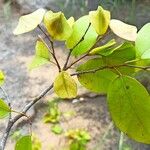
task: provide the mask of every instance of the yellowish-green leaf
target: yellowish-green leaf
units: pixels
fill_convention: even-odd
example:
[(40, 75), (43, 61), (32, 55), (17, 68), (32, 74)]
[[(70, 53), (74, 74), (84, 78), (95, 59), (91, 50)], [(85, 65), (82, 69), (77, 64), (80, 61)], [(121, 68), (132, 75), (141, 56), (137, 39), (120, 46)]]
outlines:
[(108, 92), (108, 104), (111, 115), (114, 122), (118, 128), (130, 137), (135, 140), (143, 143), (150, 144), (150, 116), (149, 118), (150, 112), (150, 96), (149, 94), (144, 87), (144, 86), (134, 79), (130, 77), (126, 76), (120, 76), (115, 79), (110, 85)]
[[(78, 75), (78, 79), (79, 81), (83, 86), (91, 91), (98, 93), (107, 93), (108, 87), (110, 83), (116, 76), (115, 72), (114, 74), (110, 69), (102, 69), (104, 70), (99, 70), (95, 72), (91, 73), (82, 74)], [(98, 69), (98, 68), (106, 66), (105, 62), (100, 58), (95, 58), (90, 60), (89, 60), (85, 63), (79, 66), (77, 69), (78, 72), (89, 71), (89, 70)]]
[(35, 56), (32, 61), (30, 65), (28, 66), (29, 70), (32, 70), (41, 66), (49, 63), (50, 62), (46, 59), (39, 57), (37, 57)]
[(91, 55), (98, 54), (102, 51), (106, 51), (107, 50), (116, 44), (116, 41), (113, 39), (111, 40), (107, 43), (104, 45), (93, 49), (90, 53)]
[(7, 114), (9, 114), (11, 110), (9, 106), (3, 101), (5, 100), (0, 99), (0, 118), (4, 118), (5, 117), (9, 115)]
[(30, 14), (26, 15), (20, 17), (19, 22), (16, 28), (13, 33), (16, 35), (22, 34), (33, 30), (42, 22), (44, 14), (45, 14), (45, 10), (41, 8), (42, 9), (39, 9), (34, 12)]
[(44, 41), (38, 40), (36, 43), (36, 48), (35, 46), (36, 52), (36, 56), (44, 58), (48, 60), (50, 59), (50, 55), (49, 50), (46, 44), (47, 43), (42, 42)]
[(64, 71), (60, 73), (59, 74), (56, 78), (54, 82), (54, 89), (56, 94), (61, 98), (75, 98), (77, 95), (77, 85), (75, 81), (67, 72)]
[[(103, 57), (103, 59), (108, 66), (111, 66), (123, 64), (126, 62), (133, 60), (137, 59), (136, 58), (136, 53), (135, 48), (133, 44), (128, 42), (126, 42), (124, 43), (114, 50), (113, 53), (112, 53), (109, 55), (105, 57)], [(135, 69), (130, 67), (124, 66), (120, 67), (118, 69), (122, 74), (126, 74), (130, 75), (134, 73)]]
[(0, 69), (0, 86), (2, 86), (4, 84), (5, 78), (4, 74)]
[(16, 150), (32, 150), (32, 143), (31, 136), (29, 135), (27, 135), (22, 137), (16, 142), (15, 149)]
[(131, 41), (135, 41), (137, 37), (137, 27), (132, 25), (127, 24), (119, 20), (113, 19), (110, 21), (110, 25), (109, 25), (114, 34), (115, 34), (120, 37), (126, 40)]
[(49, 11), (45, 14), (44, 19), (44, 23), (46, 27), (48, 32), (53, 39), (63, 41), (68, 39), (72, 32), (72, 29), (66, 19), (63, 13), (61, 12), (54, 13), (51, 11)]
[(67, 21), (70, 26), (71, 27), (72, 27), (75, 21), (74, 17), (70, 17)]
[(142, 59), (150, 59), (149, 55), (150, 57), (150, 23), (148, 23), (142, 27), (138, 33), (137, 39), (136, 39), (135, 43), (137, 55), (137, 57), (141, 58), (142, 56)]
[(89, 13), (90, 21), (92, 25), (98, 34), (101, 35), (105, 34), (108, 28), (110, 21), (110, 12), (106, 10), (104, 10), (100, 5), (96, 11), (92, 11)]
[(48, 48), (44, 42), (40, 40), (39, 39), (36, 43), (36, 48), (35, 46), (36, 52), (35, 57), (33, 59), (30, 65), (29, 66), (29, 70), (31, 70), (38, 67), (43, 65), (49, 63), (49, 61), (51, 57), (50, 52), (49, 54), (49, 49)]
[[(66, 46), (70, 49), (72, 49), (81, 39), (85, 33), (88, 27), (90, 22), (89, 21), (89, 16), (84, 16), (80, 18), (79, 18), (74, 24), (72, 28), (73, 30), (72, 34), (71, 35), (67, 41), (66, 42)], [(74, 48), (72, 52), (72, 55), (76, 56), (81, 55), (88, 51), (95, 43), (98, 35), (97, 34), (92, 26), (91, 25), (87, 32), (85, 36), (83, 41)]]
[(141, 58), (144, 59), (150, 59), (150, 49), (146, 51), (142, 54)]

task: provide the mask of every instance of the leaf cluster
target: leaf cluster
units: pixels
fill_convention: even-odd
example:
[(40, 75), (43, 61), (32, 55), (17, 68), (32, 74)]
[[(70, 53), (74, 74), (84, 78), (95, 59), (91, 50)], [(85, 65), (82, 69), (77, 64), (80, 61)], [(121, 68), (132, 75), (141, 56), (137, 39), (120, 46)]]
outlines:
[[(58, 74), (53, 83), (54, 91), (56, 95), (63, 99), (68, 100), (76, 97), (78, 92), (78, 87), (76, 79), (72, 76), (76, 76), (80, 84), (87, 89), (93, 92), (107, 94), (107, 102), (111, 116), (116, 126), (123, 132), (133, 139), (139, 142), (150, 144), (150, 96), (144, 86), (135, 79), (136, 74), (141, 70), (150, 71), (150, 23), (148, 23), (141, 28), (138, 32), (136, 26), (130, 25), (116, 19), (112, 19), (109, 11), (104, 9), (100, 5), (97, 10), (91, 11), (86, 15), (76, 20), (72, 17), (68, 18), (68, 20), (62, 12), (57, 12), (47, 11), (43, 9), (39, 9), (32, 13), (21, 17), (17, 26), (13, 33), (16, 35), (26, 33), (35, 29), (35, 28), (39, 28), (43, 36), (40, 35), (35, 45), (35, 56), (28, 68), (31, 70), (45, 64), (49, 64), (53, 63), (58, 69)], [(64, 66), (61, 66), (55, 51), (54, 42), (57, 41), (63, 41), (68, 53)], [(45, 122), (58, 122), (60, 113), (59, 112), (57, 106), (53, 106), (45, 117)], [(11, 112), (11, 108), (2, 100), (0, 100), (0, 117), (3, 117), (7, 115)], [(2, 85), (4, 81), (4, 76), (2, 72), (0, 72), (0, 85)], [(30, 138), (28, 136), (21, 140), (22, 145), (24, 145), (24, 139), (30, 143)], [(73, 75), (69, 72), (73, 65), (75, 67)], [(114, 33), (114, 39), (110, 39), (109, 33)], [(70, 62), (70, 57), (73, 57), (75, 61)], [(118, 38), (122, 39), (121, 42), (117, 42)], [(106, 42), (102, 44), (101, 40), (105, 40)], [(21, 150), (20, 144), (17, 144), (20, 149)], [(55, 127), (54, 130), (59, 128)]]

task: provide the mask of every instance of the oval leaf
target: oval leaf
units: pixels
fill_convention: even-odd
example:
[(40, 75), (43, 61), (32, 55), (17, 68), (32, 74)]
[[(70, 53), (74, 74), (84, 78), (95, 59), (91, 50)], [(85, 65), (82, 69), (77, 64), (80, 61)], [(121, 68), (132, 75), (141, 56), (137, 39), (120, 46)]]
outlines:
[(8, 116), (8, 115), (11, 111), (10, 107), (3, 101), (5, 100), (0, 99), (0, 118), (4, 118), (4, 117)]
[(146, 51), (142, 54), (141, 58), (144, 59), (150, 59), (150, 49)]
[(61, 12), (54, 13), (51, 11), (49, 11), (45, 14), (44, 19), (44, 23), (46, 27), (48, 32), (51, 36), (53, 39), (63, 41), (68, 39), (72, 32), (72, 30), (65, 17), (63, 13)]
[[(89, 73), (78, 75), (78, 79), (81, 84), (86, 88), (94, 92), (101, 93), (107, 93), (108, 86), (111, 81), (116, 77), (116, 74), (112, 72), (112, 71), (108, 69), (103, 69), (105, 70), (100, 70), (93, 73)], [(102, 59), (98, 58), (94, 58), (96, 59), (92, 59), (81, 65), (77, 68), (78, 73), (79, 72), (91, 70), (96, 69), (100, 67), (106, 66)]]
[(137, 37), (137, 30), (136, 26), (130, 25), (123, 22), (119, 20), (113, 19), (110, 21), (110, 25), (109, 25), (114, 34), (115, 34), (120, 37), (126, 40), (131, 41), (135, 41)]
[[(112, 46), (114, 46), (116, 43), (117, 42), (113, 39), (109, 41), (109, 42), (102, 46), (94, 48), (90, 53), (92, 55), (97, 54), (101, 54), (105, 53), (105, 55), (111, 53), (112, 49), (111, 51), (110, 48), (113, 49)], [(109, 53), (108, 51), (109, 49)]]
[[(123, 64), (126, 62), (133, 60), (135, 60), (136, 56), (136, 51), (134, 45), (130, 44), (132, 43), (126, 42), (114, 49), (113, 51), (114, 52), (109, 55), (105, 57), (103, 57), (103, 59), (108, 66), (111, 66)], [(130, 67), (124, 66), (120, 67), (117, 69), (123, 74), (128, 74), (130, 75), (134, 73), (135, 69)]]
[(118, 128), (125, 133), (130, 137), (135, 140), (139, 142), (150, 144), (150, 96), (146, 90), (139, 82), (132, 78), (127, 76), (120, 76), (115, 79), (110, 85), (108, 92), (108, 104), (111, 115), (113, 120)]
[(45, 14), (45, 10), (43, 9), (39, 9), (34, 12), (30, 14), (26, 15), (20, 17), (19, 22), (16, 28), (13, 33), (16, 35), (22, 34), (33, 30), (42, 22), (44, 14)]
[[(149, 49), (150, 51), (150, 23), (148, 23), (142, 27), (138, 33), (137, 38), (135, 42), (136, 49), (137, 53), (137, 57), (141, 58), (142, 55), (142, 59), (147, 59), (149, 58), (150, 60), (150, 54), (148, 52), (149, 52), (150, 52)], [(145, 56), (148, 55), (147, 57)], [(148, 51), (147, 53), (146, 51), (147, 51)], [(144, 54), (145, 53), (147, 54)]]
[(16, 142), (15, 149), (16, 150), (32, 150), (32, 143), (31, 136), (29, 135), (27, 135), (22, 137)]
[(101, 35), (105, 34), (108, 28), (110, 21), (110, 12), (106, 10), (104, 10), (100, 5), (96, 11), (93, 11), (89, 12), (90, 21), (92, 25), (98, 34)]
[[(72, 28), (73, 28), (73, 31), (70, 37), (69, 38), (68, 40), (67, 38), (66, 44), (69, 49), (73, 48), (80, 40), (82, 38), (86, 31), (88, 27), (89, 23), (89, 18), (88, 16), (84, 16), (82, 17), (75, 22)], [(72, 52), (72, 55), (76, 56), (81, 55), (88, 51), (95, 43), (98, 35), (97, 34), (92, 26), (91, 25), (87, 32), (85, 36), (83, 41), (74, 48)]]
[(67, 21), (70, 26), (71, 27), (72, 27), (75, 21), (74, 17), (70, 17)]
[(0, 86), (2, 86), (4, 84), (5, 78), (4, 74), (0, 69)]
[(51, 61), (49, 61), (51, 57), (50, 52), (49, 54), (49, 49), (48, 48), (44, 42), (40, 40), (39, 39), (36, 43), (36, 48), (35, 46), (36, 52), (35, 57), (33, 59), (30, 65), (29, 66), (29, 70), (31, 70), (43, 65), (48, 63)]
[(73, 78), (66, 72), (64, 71), (60, 73), (59, 74), (56, 78), (54, 82), (54, 89), (56, 94), (61, 98), (75, 98), (77, 95), (77, 85)]

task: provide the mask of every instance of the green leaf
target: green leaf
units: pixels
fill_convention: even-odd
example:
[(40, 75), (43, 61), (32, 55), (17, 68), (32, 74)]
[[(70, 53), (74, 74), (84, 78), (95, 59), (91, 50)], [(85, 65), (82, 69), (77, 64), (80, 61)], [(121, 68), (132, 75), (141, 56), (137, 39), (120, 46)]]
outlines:
[(150, 96), (146, 90), (139, 82), (132, 78), (127, 76), (119, 76), (111, 83), (108, 92), (108, 104), (111, 115), (113, 120), (117, 127), (131, 138), (139, 142), (150, 144)]
[(5, 100), (0, 99), (0, 119), (4, 118), (4, 117), (8, 116), (8, 115), (11, 111), (10, 107), (3, 101)]
[(110, 12), (106, 10), (104, 10), (100, 5), (96, 11), (93, 11), (89, 12), (90, 21), (92, 25), (98, 34), (101, 35), (105, 34), (108, 28), (110, 21)]
[(42, 9), (39, 9), (34, 12), (30, 14), (26, 15), (20, 17), (19, 22), (16, 28), (13, 33), (16, 35), (22, 34), (33, 30), (42, 22), (44, 14), (45, 14), (45, 10), (41, 8)]
[(136, 49), (137, 55), (137, 57), (141, 58), (142, 56), (142, 59), (150, 59), (150, 41), (149, 43), (150, 35), (150, 23), (148, 23), (142, 27), (138, 33), (137, 38), (135, 42)]
[[(112, 51), (114, 52), (109, 55), (105, 57), (103, 57), (104, 62), (109, 66), (113, 66), (121, 64), (123, 64), (128, 61), (135, 60), (136, 56), (136, 52), (135, 48), (131, 43), (127, 42), (124, 43), (116, 48), (116, 49)], [(130, 75), (134, 73), (135, 69), (130, 67), (122, 66), (124, 67), (119, 67), (118, 69), (122, 74), (126, 74)]]
[(31, 136), (29, 135), (27, 135), (22, 137), (16, 142), (15, 149), (16, 150), (32, 150), (32, 145)]
[[(72, 28), (73, 28), (73, 31), (70, 37), (67, 39), (66, 44), (67, 48), (71, 49), (72, 48), (78, 43), (85, 33), (85, 32), (87, 29), (90, 22), (89, 23), (89, 18), (88, 16), (84, 16), (82, 17), (75, 22)], [(91, 25), (87, 32), (85, 36), (83, 41), (75, 47), (73, 51), (72, 50), (72, 55), (76, 56), (81, 55), (88, 51), (95, 43), (98, 35), (97, 34), (92, 26)]]
[(142, 55), (141, 58), (144, 59), (150, 59), (150, 49), (146, 50)]
[(54, 13), (51, 11), (49, 11), (45, 14), (44, 19), (44, 23), (46, 27), (48, 32), (51, 36), (52, 38), (56, 40), (63, 41), (68, 39), (72, 32), (72, 29), (68, 23), (63, 13), (61, 12)]
[(112, 29), (113, 33), (122, 38), (129, 41), (135, 41), (137, 37), (137, 30), (136, 26), (130, 25), (123, 22), (119, 20), (113, 19), (110, 21), (110, 26), (109, 24), (111, 31)]
[[(99, 93), (107, 93), (108, 86), (111, 81), (116, 77), (116, 74), (114, 73), (109, 69), (104, 69), (102, 70), (97, 71), (94, 73), (90, 73), (78, 75), (78, 79), (79, 81), (83, 86), (91, 91)], [(78, 72), (86, 71), (96, 69), (100, 67), (106, 66), (106, 65), (102, 59), (98, 58), (94, 58), (94, 59), (89, 60), (85, 63), (79, 66), (77, 69)]]
[(5, 78), (4, 74), (0, 69), (0, 86), (2, 86), (4, 84)]
[(36, 43), (36, 48), (35, 46), (36, 52), (35, 57), (33, 59), (30, 65), (29, 66), (29, 70), (31, 70), (43, 65), (48, 63), (51, 61), (49, 61), (51, 57), (50, 52), (49, 54), (49, 49), (48, 48), (44, 42), (40, 40), (39, 39)]
[(57, 95), (61, 98), (65, 99), (66, 98), (73, 98), (77, 96), (77, 85), (73, 78), (66, 72), (64, 71), (62, 71), (56, 78), (54, 82), (54, 90)]
[[(104, 52), (105, 56), (107, 52), (108, 54), (107, 50), (108, 51), (109, 48), (109, 54), (110, 52), (111, 54), (112, 49), (112, 45), (113, 47), (116, 43), (117, 42), (113, 39), (111, 40), (107, 43), (104, 45), (93, 49), (90, 53), (91, 55), (98, 54), (103, 54)], [(110, 50), (111, 47), (111, 51)]]
[(51, 128), (51, 131), (56, 134), (60, 134), (63, 133), (63, 129), (59, 124), (55, 124), (57, 125), (53, 125)]

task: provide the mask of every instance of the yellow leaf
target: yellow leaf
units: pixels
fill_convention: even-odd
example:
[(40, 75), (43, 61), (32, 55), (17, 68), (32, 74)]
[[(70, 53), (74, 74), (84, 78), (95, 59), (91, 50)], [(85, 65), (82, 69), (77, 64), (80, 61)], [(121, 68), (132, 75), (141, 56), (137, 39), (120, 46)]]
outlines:
[(104, 45), (97, 47), (92, 50), (91, 51), (89, 54), (93, 55), (96, 54), (100, 54), (98, 53), (104, 50), (108, 50), (113, 47), (116, 43), (117, 42), (113, 39), (111, 40), (107, 43)]
[(89, 13), (90, 21), (92, 25), (95, 29), (98, 34), (101, 35), (105, 34), (106, 30), (107, 31), (110, 21), (110, 12), (106, 10), (104, 10), (100, 5), (96, 11), (92, 11)]
[(70, 17), (67, 21), (70, 26), (71, 27), (72, 27), (75, 21), (74, 17)]
[(54, 13), (51, 11), (49, 11), (45, 14), (44, 19), (44, 23), (46, 27), (48, 32), (53, 39), (63, 41), (68, 39), (72, 32), (72, 30), (65, 17), (63, 13), (61, 12)]
[(57, 95), (61, 98), (75, 98), (77, 95), (77, 85), (73, 78), (66, 72), (64, 71), (60, 73), (59, 74), (56, 78), (54, 82), (54, 90)]
[(0, 86), (2, 86), (3, 85), (5, 80), (5, 76), (3, 72), (0, 70)]
[(119, 20), (113, 19), (110, 21), (110, 27), (113, 32), (114, 33), (118, 36), (126, 40), (131, 41), (135, 41), (137, 37), (137, 27), (132, 25), (127, 24)]
[(20, 17), (19, 22), (13, 33), (16, 35), (22, 34), (33, 30), (42, 22), (44, 14), (45, 14), (45, 10), (41, 8), (42, 9), (39, 9), (30, 14), (26, 15)]

